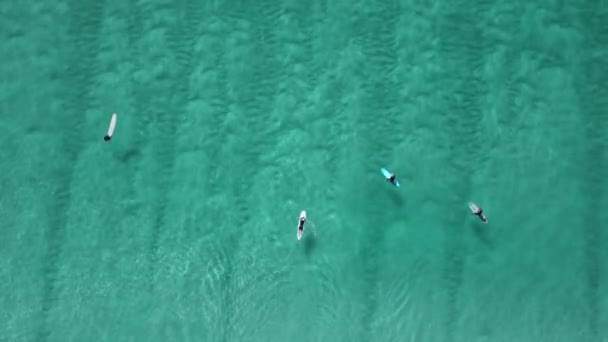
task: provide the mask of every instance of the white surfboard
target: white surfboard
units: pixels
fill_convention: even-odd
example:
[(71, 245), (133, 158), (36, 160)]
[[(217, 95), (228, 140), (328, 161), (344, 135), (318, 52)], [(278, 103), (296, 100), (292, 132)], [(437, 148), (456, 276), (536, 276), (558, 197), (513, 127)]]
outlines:
[(115, 113), (113, 113), (111, 117), (110, 123), (106, 134), (104, 137), (104, 140), (107, 141), (111, 140), (112, 137), (115, 129), (117, 118), (117, 114)]
[(300, 228), (300, 222), (302, 218), (305, 220), (306, 220), (306, 211), (302, 210), (304, 211), (301, 211), (298, 221), (297, 230), (297, 239), (300, 240), (303, 234), (305, 225), (303, 222), (301, 230)]

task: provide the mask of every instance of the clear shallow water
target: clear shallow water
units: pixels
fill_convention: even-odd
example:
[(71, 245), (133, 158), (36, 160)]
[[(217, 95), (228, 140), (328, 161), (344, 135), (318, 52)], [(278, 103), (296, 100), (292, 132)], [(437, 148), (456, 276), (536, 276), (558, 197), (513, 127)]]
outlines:
[[(608, 7), (602, 2), (500, 2), (272, 1), (180, 1), (84, 1), (45, 3), (28, 1), (1, 3), (0, 86), (1, 167), (0, 339), (15, 341), (170, 341), (606, 341), (608, 334), (607, 257), (607, 163)], [(466, 209), (469, 199), (482, 205), (491, 223), (482, 226)], [(298, 213), (306, 208), (311, 223), (299, 244), (295, 238)], [(398, 190), (387, 185), (378, 171), (381, 165), (396, 172), (402, 185)], [(111, 144), (102, 141), (111, 112), (118, 112), (118, 126)]]

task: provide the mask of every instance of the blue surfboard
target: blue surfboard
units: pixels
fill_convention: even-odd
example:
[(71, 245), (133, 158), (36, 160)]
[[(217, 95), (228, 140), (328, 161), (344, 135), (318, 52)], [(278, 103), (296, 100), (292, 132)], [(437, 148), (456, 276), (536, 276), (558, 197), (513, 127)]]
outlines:
[[(388, 180), (392, 175), (386, 168), (382, 167), (380, 170), (384, 177)], [(396, 178), (393, 184), (397, 187), (401, 186), (400, 185)]]

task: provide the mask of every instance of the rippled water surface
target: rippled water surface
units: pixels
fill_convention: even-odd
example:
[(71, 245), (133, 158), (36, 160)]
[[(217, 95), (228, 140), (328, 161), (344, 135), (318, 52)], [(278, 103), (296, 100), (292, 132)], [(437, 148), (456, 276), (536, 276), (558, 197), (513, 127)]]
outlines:
[[(0, 308), (0, 340), (23, 341), (608, 341), (608, 181), (608, 6), (606, 1), (465, 1), (319, 0), (35, 1), (0, 2)], [(468, 201), (479, 203), (490, 220), (486, 226), (468, 212)], [(309, 218), (303, 240), (296, 241), (297, 215), (305, 208)], [(118, 126), (110, 143), (102, 140), (112, 111), (118, 113)], [(383, 180), (379, 168), (383, 165), (396, 173), (402, 187), (396, 189)]]

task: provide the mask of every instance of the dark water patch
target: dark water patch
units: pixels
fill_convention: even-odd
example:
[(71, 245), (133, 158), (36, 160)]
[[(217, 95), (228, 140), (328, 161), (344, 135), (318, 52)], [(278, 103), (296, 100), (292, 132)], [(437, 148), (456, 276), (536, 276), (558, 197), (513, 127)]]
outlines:
[(68, 212), (71, 205), (71, 197), (75, 165), (84, 146), (82, 142), (84, 116), (92, 101), (89, 92), (91, 88), (93, 76), (97, 70), (95, 57), (99, 51), (97, 43), (104, 11), (104, 1), (87, 4), (74, 0), (70, 5), (70, 18), (74, 18), (69, 25), (69, 46), (65, 48), (67, 64), (64, 74), (65, 94), (65, 110), (61, 111), (66, 117), (56, 118), (57, 122), (71, 123), (70, 127), (62, 130), (62, 148), (64, 161), (58, 169), (51, 176), (58, 180), (53, 195), (52, 203), (48, 211), (49, 218), (46, 236), (47, 247), (42, 271), (43, 279), (41, 302), (41, 315), (36, 340), (45, 341), (51, 336), (51, 312), (58, 298), (58, 269), (63, 246)]
[(498, 83), (496, 87), (500, 89), (499, 96), (492, 105), (496, 106), (497, 114), (497, 123), (499, 128), (515, 128), (523, 114), (520, 108), (519, 100), (525, 89), (525, 75), (520, 74), (517, 67), (525, 56), (522, 52), (526, 51), (524, 47), (525, 41), (518, 35), (508, 34), (512, 29), (521, 26), (521, 13), (525, 10), (520, 4), (512, 3), (508, 5), (495, 4), (492, 9), (492, 14), (486, 22), (486, 30), (482, 33), (484, 44), (490, 44), (489, 53), (495, 52), (498, 65), (492, 65), (495, 77), (494, 81)]
[[(324, 3), (317, 1), (310, 3), (304, 3), (296, 2), (291, 6), (292, 16), (298, 20), (294, 25), (289, 25), (289, 32), (299, 32), (298, 39), (292, 44), (296, 46), (296, 64), (287, 66), (290, 71), (284, 79), (283, 84), (287, 84), (296, 95), (297, 106), (303, 108), (315, 108), (315, 112), (307, 112), (306, 117), (297, 118), (297, 125), (307, 130), (306, 144), (302, 148), (314, 148), (315, 155), (321, 156), (323, 161), (324, 179), (330, 179), (339, 172), (339, 167), (342, 157), (341, 153), (344, 149), (340, 139), (345, 133), (344, 111), (339, 101), (345, 92), (341, 82), (331, 75), (331, 68), (336, 66), (336, 60), (330, 60), (327, 56), (328, 46), (324, 45), (325, 37), (317, 33), (327, 31), (325, 18), (322, 16)], [(324, 194), (329, 208), (334, 205), (338, 190), (338, 183), (330, 180), (325, 188)], [(299, 79), (298, 85), (290, 86), (294, 79)], [(316, 182), (323, 182), (319, 178)]]
[(174, 75), (175, 85), (171, 90), (172, 96), (166, 96), (155, 107), (161, 109), (156, 113), (159, 135), (155, 141), (155, 155), (157, 159), (157, 200), (155, 204), (155, 217), (150, 240), (151, 272), (152, 277), (151, 286), (154, 287), (154, 274), (158, 265), (158, 251), (161, 243), (161, 232), (168, 228), (170, 232), (172, 227), (167, 227), (167, 209), (169, 197), (175, 174), (176, 148), (177, 131), (184, 122), (183, 113), (186, 109), (186, 105), (191, 98), (189, 76), (197, 63), (193, 57), (194, 46), (197, 36), (202, 15), (201, 3), (195, 0), (191, 1), (184, 0), (175, 6), (175, 15), (178, 19), (176, 24), (168, 30), (168, 46), (174, 54), (177, 70)]
[[(467, 3), (450, 6), (439, 21), (438, 28), (440, 52), (447, 64), (445, 88), (446, 95), (444, 99), (446, 107), (450, 108), (450, 113), (445, 115), (443, 127), (447, 128), (447, 134), (456, 148), (451, 151), (448, 162), (453, 174), (466, 175), (458, 179), (451, 179), (448, 183), (453, 196), (444, 204), (452, 208), (459, 208), (466, 202), (472, 183), (472, 171), (477, 167), (483, 155), (483, 148), (479, 146), (480, 134), (480, 122), (483, 115), (481, 109), (484, 81), (480, 75), (484, 62), (485, 54), (489, 47), (484, 41), (483, 30), (478, 22), (489, 9), (489, 2), (480, 1), (473, 4)], [(463, 216), (455, 213), (446, 217), (446, 229), (444, 282), (447, 290), (445, 326), (445, 341), (457, 340), (456, 331), (461, 314), (458, 301), (463, 281), (464, 265), (466, 246), (463, 237)]]
[[(484, 244), (487, 248), (494, 249), (495, 243), (490, 228), (486, 224), (479, 222), (472, 222), (469, 226), (478, 240)], [(475, 217), (474, 220), (478, 220)]]
[(444, 281), (446, 285), (447, 291), (446, 320), (446, 341), (451, 341), (455, 340), (455, 330), (458, 325), (460, 317), (460, 310), (458, 301), (463, 281), (464, 263), (464, 255), (465, 251), (462, 239), (456, 236), (461, 230), (456, 231), (455, 226), (449, 227), (455, 230), (457, 234), (451, 234), (447, 237), (446, 248), (446, 254), (444, 264), (446, 268), (444, 271)]
[(396, 189), (392, 189), (392, 185), (391, 184), (391, 189), (387, 189), (388, 193), (387, 194), (390, 199), (394, 204), (399, 211), (403, 211), (405, 207), (405, 202), (404, 202), (402, 194), (401, 194), (396, 191), (393, 191)]
[(141, 158), (141, 154), (140, 150), (134, 147), (131, 147), (117, 154), (116, 157), (119, 161), (126, 164), (130, 164), (133, 160), (139, 159), (140, 156)]
[[(362, 51), (365, 57), (359, 66), (361, 83), (366, 91), (362, 96), (363, 107), (356, 123), (355, 130), (361, 133), (365, 140), (361, 149), (366, 159), (381, 163), (388, 167), (392, 161), (389, 156), (392, 149), (400, 140), (400, 130), (396, 125), (400, 114), (396, 112), (396, 105), (398, 97), (398, 89), (391, 74), (397, 64), (396, 37), (396, 25), (399, 15), (399, 8), (395, 2), (375, 3), (366, 7), (365, 12), (353, 18), (353, 32), (359, 40)], [(384, 139), (377, 139), (378, 135)]]
[(317, 240), (314, 234), (310, 233), (304, 237), (304, 251), (307, 256), (311, 256), (314, 251), (316, 248), (317, 244)]
[(374, 335), (374, 320), (378, 309), (379, 301), (378, 295), (379, 279), (382, 262), (380, 253), (384, 248), (383, 243), (384, 243), (386, 227), (383, 220), (377, 220), (371, 221), (370, 219), (362, 221), (366, 223), (365, 229), (363, 247), (360, 252), (361, 256), (360, 264), (363, 271), (362, 279), (363, 283), (363, 292), (365, 300), (363, 303), (364, 307), (361, 317), (361, 324), (363, 336), (370, 337)]
[(139, 161), (124, 170), (123, 176), (128, 180), (127, 198), (136, 198), (135, 180), (145, 162), (144, 158), (139, 158), (150, 142), (154, 140), (154, 136), (150, 134), (155, 117), (159, 115), (158, 110), (154, 105), (155, 98), (149, 95), (154, 91), (153, 83), (141, 80), (140, 75), (147, 69), (152, 68), (152, 64), (139, 56), (146, 56), (148, 52), (143, 42), (146, 32), (152, 28), (152, 14), (156, 9), (148, 2), (129, 2), (126, 33), (128, 37), (128, 41), (133, 53), (129, 54), (132, 58), (130, 62), (133, 66), (130, 92), (133, 112), (128, 114), (134, 119), (131, 135), (130, 145), (125, 151), (121, 151), (117, 156), (120, 161), (124, 162)]
[[(122, 151), (118, 156), (120, 161), (127, 163), (133, 160), (138, 160), (137, 164), (124, 169), (124, 176), (128, 181), (127, 197), (132, 198), (136, 197), (135, 190), (135, 177), (140, 171), (141, 167), (139, 164), (143, 162), (143, 158), (139, 158), (143, 149), (150, 138), (150, 125), (153, 121), (153, 113), (149, 95), (150, 85), (139, 81), (134, 76), (130, 83), (131, 87), (130, 91), (133, 113), (129, 113), (132, 117), (137, 119), (135, 123), (134, 131), (132, 135), (131, 145), (126, 151)], [(129, 44), (134, 53), (128, 55), (133, 56), (131, 62), (133, 66), (134, 73), (139, 72), (150, 66), (136, 56), (145, 55), (144, 48), (142, 48), (141, 43), (145, 29), (147, 30), (145, 18), (150, 18), (152, 11), (148, 2), (143, 3), (129, 2), (128, 11), (129, 13), (127, 21), (127, 33)]]
[[(255, 179), (252, 170), (251, 165), (256, 165), (255, 160), (259, 154), (252, 154), (253, 159), (244, 158), (252, 162), (245, 162), (240, 165), (223, 165), (228, 168), (222, 171), (226, 174), (232, 174), (239, 169), (239, 178), (231, 177), (230, 182), (226, 185), (232, 190), (228, 193), (233, 196), (229, 200), (227, 209), (237, 213), (238, 219), (230, 225), (232, 229), (224, 241), (222, 245), (227, 246), (226, 250), (227, 256), (224, 267), (224, 272), (221, 285), (222, 303), (222, 313), (221, 317), (222, 323), (223, 340), (228, 341), (232, 340), (234, 335), (238, 335), (233, 322), (238, 305), (236, 294), (236, 285), (233, 279), (235, 271), (236, 256), (240, 249), (241, 240), (240, 228), (247, 227), (248, 222), (251, 218), (251, 214), (248, 201), (251, 190), (251, 186), (250, 182)], [(226, 71), (222, 56), (217, 59), (223, 61), (218, 66), (218, 79), (222, 84), (226, 85)], [(236, 156), (232, 155), (230, 159), (236, 159)], [(242, 148), (247, 151), (247, 146)]]
[[(204, 82), (204, 89), (190, 89), (190, 99), (207, 105), (204, 111), (194, 114), (200, 122), (201, 137), (200, 150), (206, 157), (208, 167), (199, 171), (205, 173), (206, 181), (204, 185), (205, 192), (201, 194), (207, 204), (196, 215), (195, 224), (206, 242), (203, 247), (205, 256), (210, 256), (200, 261), (213, 276), (208, 285), (201, 289), (200, 297), (210, 297), (204, 303), (218, 302), (217, 307), (204, 305), (204, 311), (209, 317), (209, 324), (213, 325), (218, 333), (208, 337), (215, 340), (230, 340), (230, 324), (226, 322), (236, 310), (237, 304), (234, 300), (235, 293), (233, 285), (235, 271), (233, 254), (239, 247), (238, 236), (232, 233), (218, 232), (219, 227), (235, 227), (225, 221), (226, 213), (236, 210), (235, 203), (223, 203), (223, 199), (235, 181), (227, 176), (230, 172), (230, 166), (226, 164), (227, 156), (226, 141), (231, 129), (226, 123), (230, 108), (230, 102), (225, 45), (227, 32), (223, 21), (215, 11), (208, 11), (189, 1), (186, 6), (190, 15), (185, 19), (192, 24), (197, 20), (204, 24), (196, 42), (203, 45), (205, 51), (214, 51), (206, 54), (203, 60), (194, 62), (204, 71), (199, 76)], [(188, 278), (188, 283), (196, 285), (200, 280), (195, 276)], [(200, 16), (205, 16), (206, 20), (202, 20)], [(195, 240), (201, 236), (194, 236)], [(218, 235), (223, 237), (218, 240)]]
[(582, 189), (588, 199), (585, 208), (584, 218), (581, 222), (586, 293), (585, 292), (588, 320), (588, 329), (595, 342), (601, 340), (601, 332), (604, 328), (600, 327), (601, 304), (600, 284), (603, 278), (604, 262), (601, 258), (601, 250), (606, 247), (606, 236), (602, 230), (601, 214), (602, 210), (601, 203), (605, 202), (606, 194), (602, 188), (608, 163), (606, 136), (608, 129), (608, 71), (608, 64), (605, 59), (600, 57), (599, 51), (605, 50), (608, 42), (608, 8), (600, 2), (591, 1), (586, 4), (587, 11), (581, 11), (579, 21), (585, 30), (584, 53), (581, 58), (582, 70), (577, 87), (579, 91), (580, 105), (586, 122), (583, 132), (588, 140), (584, 152), (584, 162), (582, 166), (584, 174)]
[[(175, 155), (174, 143), (176, 126), (169, 119), (165, 119), (160, 124), (164, 123), (169, 125), (157, 140), (160, 146), (156, 147), (155, 152), (157, 163), (155, 170), (156, 181), (154, 185), (157, 193), (152, 201), (154, 209), (154, 216), (150, 236), (149, 255), (151, 259), (149, 264), (150, 270), (150, 276), (149, 285), (152, 290), (155, 288), (155, 275), (158, 264), (158, 252), (160, 248), (160, 237), (162, 228), (170, 228), (165, 226), (168, 201), (167, 195), (170, 190), (170, 180), (172, 173)], [(161, 118), (170, 114), (163, 113), (159, 103), (155, 108), (156, 108), (152, 115)], [(167, 105), (165, 105), (165, 111), (169, 110)]]
[[(272, 1), (263, 1), (249, 7), (249, 18), (256, 18), (252, 23), (253, 36), (257, 37), (255, 44), (257, 51), (239, 76), (251, 75), (244, 84), (233, 84), (231, 97), (237, 102), (235, 107), (246, 112), (238, 126), (231, 127), (231, 131), (227, 133), (226, 139), (234, 138), (235, 144), (227, 144), (225, 152), (232, 155), (223, 166), (227, 175), (232, 175), (231, 180), (227, 186), (228, 205), (231, 212), (230, 232), (226, 232), (227, 261), (224, 280), (221, 291), (222, 300), (222, 340), (228, 341), (241, 338), (236, 322), (240, 298), (238, 286), (233, 275), (240, 271), (241, 264), (238, 259), (240, 255), (243, 235), (241, 229), (250, 225), (253, 218), (252, 207), (254, 184), (261, 169), (257, 167), (261, 162), (263, 154), (275, 138), (271, 134), (273, 130), (271, 114), (273, 110), (274, 98), (276, 94), (276, 83), (281, 71), (279, 61), (281, 48), (280, 41), (276, 36), (277, 23), (284, 10), (280, 5)], [(217, 56), (220, 61), (217, 65), (218, 78), (227, 90), (228, 74), (227, 56)], [(226, 35), (233, 33), (227, 28)]]
[[(359, 73), (355, 76), (359, 79), (365, 90), (360, 101), (362, 102), (361, 115), (357, 117), (354, 129), (362, 137), (359, 147), (363, 160), (372, 162), (372, 167), (377, 168), (382, 166), (389, 167), (396, 162), (391, 157), (393, 147), (400, 141), (400, 130), (397, 124), (399, 115), (395, 106), (398, 102), (398, 88), (392, 75), (397, 65), (397, 25), (400, 14), (399, 5), (393, 1), (387, 2), (373, 2), (354, 11), (352, 22), (353, 39), (360, 47), (365, 57), (359, 66)], [(380, 290), (379, 277), (381, 273), (382, 255), (386, 227), (383, 220), (371, 220), (370, 217), (386, 217), (378, 213), (373, 214), (367, 207), (364, 222), (363, 246), (360, 263), (363, 271), (363, 293), (366, 298), (360, 324), (362, 340), (372, 340), (376, 332), (375, 323), (379, 302), (378, 294)], [(379, 189), (374, 186), (363, 192), (365, 198), (373, 198)]]
[[(130, 14), (127, 20), (127, 33), (129, 44), (132, 48), (136, 49), (139, 42), (142, 37), (144, 30), (144, 20), (150, 12), (149, 8), (150, 4), (149, 2), (144, 2), (130, 1), (129, 4), (129, 12)], [(132, 54), (132, 56), (136, 56), (139, 54)], [(134, 62), (138, 61), (136, 59)]]

